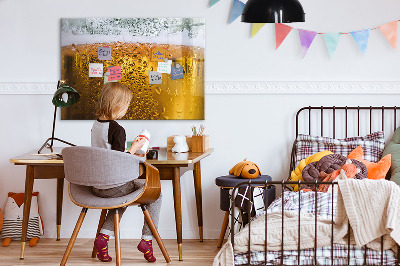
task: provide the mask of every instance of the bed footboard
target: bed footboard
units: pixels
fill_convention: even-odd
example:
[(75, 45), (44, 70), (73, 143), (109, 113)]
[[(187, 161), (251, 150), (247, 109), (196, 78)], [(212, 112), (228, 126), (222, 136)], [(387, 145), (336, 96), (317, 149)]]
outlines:
[[(381, 236), (380, 251), (373, 251), (364, 246), (361, 248), (357, 248), (359, 254), (363, 254), (363, 260), (358, 255), (356, 264), (352, 264), (352, 256), (357, 253), (350, 241), (350, 224), (348, 224), (348, 229), (346, 239), (346, 244), (341, 246), (342, 250), (339, 256), (334, 241), (334, 224), (335, 198), (337, 194), (334, 192), (338, 187), (338, 182), (320, 182), (284, 181), (254, 181), (250, 180), (239, 184), (231, 191), (233, 196), (238, 188), (245, 186), (263, 188), (268, 199), (268, 187), (271, 185), (280, 186), (282, 190), (281, 197), (276, 199), (274, 203), (281, 203), (280, 211), (282, 212), (281, 227), (280, 250), (271, 251), (275, 254), (280, 254), (271, 260), (271, 255), (268, 249), (268, 244), (271, 239), (268, 239), (268, 216), (272, 214), (267, 212), (267, 202), (265, 202), (265, 213), (258, 216), (264, 215), (265, 224), (263, 226), (265, 243), (263, 243), (264, 250), (257, 250), (256, 256), (253, 256), (254, 250), (252, 250), (252, 227), (255, 219), (249, 219), (247, 226), (248, 234), (247, 251), (240, 254), (244, 259), (237, 265), (400, 265), (400, 252), (395, 256), (393, 251), (384, 251), (383, 238)], [(317, 226), (319, 209), (318, 194), (322, 195), (318, 190), (319, 185), (328, 185), (332, 186), (332, 193), (325, 193), (324, 197), (331, 197), (329, 204), (331, 236), (330, 243), (324, 250), (324, 257), (323, 262), (316, 257), (320, 247), (317, 246), (318, 238)], [(314, 224), (315, 229), (314, 236), (314, 247), (310, 249), (302, 250), (302, 237), (300, 227), (302, 222), (301, 215), (302, 198), (304, 193), (300, 190), (296, 192), (290, 191), (285, 186), (293, 184), (302, 185), (313, 185), (313, 190), (308, 192), (309, 194), (307, 205), (313, 205), (315, 219)], [(294, 194), (298, 199), (298, 207), (296, 211), (298, 215), (298, 221), (297, 250), (291, 248), (292, 259), (288, 262), (286, 258), (291, 256), (286, 255), (285, 244), (285, 223), (284, 214), (286, 210), (285, 203), (285, 192)], [(235, 216), (234, 199), (232, 196), (231, 205), (231, 226), (230, 239), (233, 249), (235, 250), (234, 218)], [(325, 255), (330, 249), (330, 256)], [(250, 190), (250, 198), (252, 198), (252, 190)], [(265, 260), (260, 260), (261, 256)], [(373, 256), (371, 259), (367, 256)], [(310, 202), (310, 194), (312, 198)], [(258, 257), (258, 259), (253, 258)]]

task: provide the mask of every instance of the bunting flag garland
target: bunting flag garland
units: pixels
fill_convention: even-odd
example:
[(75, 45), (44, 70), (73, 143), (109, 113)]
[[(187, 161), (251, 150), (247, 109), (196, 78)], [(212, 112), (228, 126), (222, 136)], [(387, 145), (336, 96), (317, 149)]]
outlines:
[(378, 27), (379, 29), (383, 34), (395, 51), (397, 48), (397, 37), (398, 25), (398, 21), (392, 21), (394, 22), (387, 23)]
[(355, 31), (351, 32), (352, 35), (357, 44), (361, 51), (364, 56), (367, 48), (370, 33), (370, 29), (364, 29), (366, 30), (359, 31)]
[(325, 33), (323, 35), (328, 51), (331, 57), (332, 59), (335, 51), (336, 51), (339, 42), (340, 36), (343, 34), (339, 33)]
[[(341, 36), (344, 35), (351, 34), (362, 54), (365, 55), (368, 45), (370, 33), (373, 30), (380, 30), (395, 51), (397, 48), (398, 20), (390, 22), (376, 27), (358, 31), (329, 33), (317, 32), (296, 28), (280, 23), (275, 23), (276, 45), (277, 50), (292, 30), (298, 30), (299, 32), (300, 40), (302, 48), (302, 57), (304, 58), (306, 54), (317, 34), (322, 35), (330, 57), (333, 58), (338, 46)], [(245, 5), (244, 0), (230, 0), (233, 2), (231, 12), (229, 18), (229, 24), (230, 24), (242, 15)], [(251, 39), (264, 27), (266, 23), (252, 23), (252, 28)], [(211, 7), (221, 0), (209, 0), (209, 7)]]
[(253, 23), (252, 26), (252, 31), (251, 38), (253, 38), (266, 23)]
[(315, 37), (317, 33), (318, 32), (309, 31), (300, 29), (298, 30), (299, 32), (300, 40), (302, 48), (302, 58), (304, 58), (307, 52)]
[(210, 7), (211, 7), (215, 4), (221, 0), (210, 0), (209, 8)]
[(243, 10), (245, 5), (244, 3), (238, 0), (234, 0), (233, 3), (231, 14), (229, 21), (229, 23), (231, 23), (235, 20), (240, 16), (241, 16)]
[(276, 41), (276, 49), (278, 49), (278, 48), (290, 32), (292, 29), (293, 28), (284, 24), (279, 23), (275, 23)]

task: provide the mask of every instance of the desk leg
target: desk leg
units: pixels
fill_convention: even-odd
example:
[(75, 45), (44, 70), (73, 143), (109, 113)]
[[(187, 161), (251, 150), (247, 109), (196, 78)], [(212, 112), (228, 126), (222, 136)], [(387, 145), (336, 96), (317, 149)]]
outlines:
[(57, 241), (60, 241), (60, 234), (61, 224), (62, 212), (63, 194), (64, 182), (64, 178), (58, 178), (57, 181), (57, 222)]
[(21, 250), (20, 259), (24, 259), (24, 254), (27, 234), (28, 228), (29, 217), (30, 211), (32, 194), (34, 181), (34, 166), (28, 165), (27, 166), (26, 172), (25, 189), (24, 199), (23, 220), (22, 224), (21, 243)]
[(182, 261), (182, 222), (181, 201), (181, 196), (180, 175), (180, 168), (178, 167), (174, 167), (174, 176), (172, 182), (173, 180), (173, 189), (174, 201), (175, 215), (176, 225), (177, 237), (178, 249), (179, 257), (179, 261)]
[(201, 180), (201, 174), (200, 161), (196, 163), (195, 162), (193, 171), (194, 181), (195, 192), (198, 222), (199, 230), (200, 242), (203, 242), (203, 225), (202, 206), (202, 199)]

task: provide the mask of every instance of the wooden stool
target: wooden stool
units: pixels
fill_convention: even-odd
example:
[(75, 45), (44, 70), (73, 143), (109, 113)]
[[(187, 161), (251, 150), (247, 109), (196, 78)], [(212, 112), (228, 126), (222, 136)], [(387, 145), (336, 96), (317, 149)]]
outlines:
[[(224, 220), (223, 221), (219, 239), (217, 246), (219, 248), (221, 247), (223, 242), (226, 231), (228, 225), (230, 212), (230, 200), (229, 196), (230, 194), (230, 190), (234, 188), (239, 183), (248, 181), (251, 179), (246, 179), (238, 177), (231, 175), (221, 176), (216, 178), (215, 181), (216, 185), (220, 187), (220, 209), (225, 212)], [(267, 206), (274, 201), (275, 197), (275, 187), (271, 186), (268, 190), (268, 197)], [(265, 182), (266, 180), (273, 181), (271, 177), (267, 175), (263, 175), (251, 180), (254, 181), (261, 181)]]

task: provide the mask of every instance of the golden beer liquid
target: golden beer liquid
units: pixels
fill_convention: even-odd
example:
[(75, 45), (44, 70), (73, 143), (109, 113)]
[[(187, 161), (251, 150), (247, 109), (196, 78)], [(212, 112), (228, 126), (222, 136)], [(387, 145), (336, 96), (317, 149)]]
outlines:
[[(172, 120), (176, 119), (199, 120), (204, 120), (204, 48), (191, 46), (141, 43), (118, 43), (104, 43), (86, 44), (63, 46), (61, 50), (61, 77), (70, 86), (76, 89), (81, 96), (79, 102), (73, 106), (62, 109), (61, 119), (86, 120), (97, 119), (94, 115), (98, 97), (104, 82), (104, 78), (96, 77), (89, 77), (89, 63), (103, 63), (104, 74), (109, 66), (121, 66), (122, 78), (119, 82), (127, 86), (133, 92), (133, 99), (127, 113), (123, 119), (138, 120)], [(184, 67), (184, 79), (172, 80), (169, 74), (162, 74), (162, 85), (149, 85), (148, 71), (157, 71), (158, 61), (151, 61), (151, 50), (155, 47), (161, 47), (167, 50), (167, 58), (173, 61), (172, 67), (177, 63)], [(98, 60), (98, 47), (111, 46), (111, 60)]]

